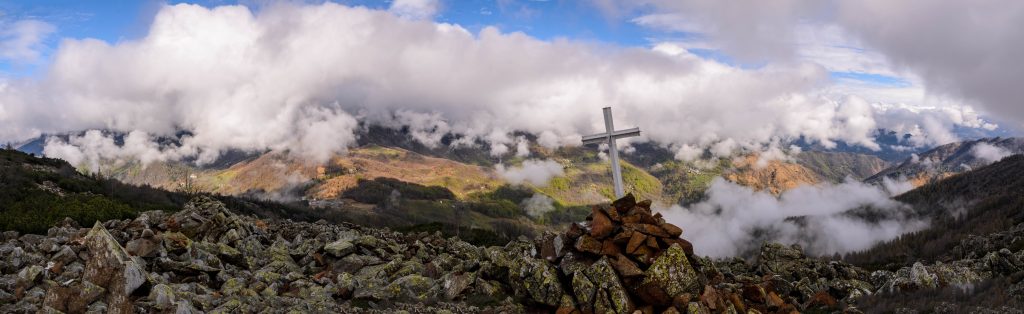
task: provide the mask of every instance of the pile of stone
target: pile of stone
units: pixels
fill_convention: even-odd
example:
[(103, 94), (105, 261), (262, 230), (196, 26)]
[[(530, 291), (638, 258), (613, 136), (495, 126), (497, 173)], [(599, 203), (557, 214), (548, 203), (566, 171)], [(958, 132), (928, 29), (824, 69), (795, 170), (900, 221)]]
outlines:
[[(631, 313), (638, 310), (644, 313), (792, 313), (802, 308), (791, 299), (782, 298), (773, 285), (760, 282), (727, 283), (711, 262), (694, 255), (692, 244), (680, 237), (682, 229), (664, 220), (659, 213), (651, 213), (650, 201), (637, 202), (631, 194), (608, 205), (594, 206), (586, 222), (573, 224), (566, 233), (558, 235), (549, 234), (536, 239), (537, 257), (559, 264), (566, 286), (571, 287), (576, 304), (573, 308), (564, 307), (558, 310), (563, 313)], [(822, 306), (837, 307), (835, 299), (829, 296)]]
[(609, 206), (594, 206), (586, 224), (572, 224), (565, 236), (571, 241), (575, 241), (574, 247), (576, 251), (609, 257), (616, 261), (616, 269), (631, 275), (638, 275), (633, 271), (639, 267), (646, 268), (653, 263), (656, 256), (673, 245), (679, 245), (688, 255), (693, 256), (692, 245), (679, 237), (682, 233), (682, 229), (664, 220), (659, 213), (651, 215), (650, 201), (636, 202), (632, 195), (627, 196), (614, 202)]

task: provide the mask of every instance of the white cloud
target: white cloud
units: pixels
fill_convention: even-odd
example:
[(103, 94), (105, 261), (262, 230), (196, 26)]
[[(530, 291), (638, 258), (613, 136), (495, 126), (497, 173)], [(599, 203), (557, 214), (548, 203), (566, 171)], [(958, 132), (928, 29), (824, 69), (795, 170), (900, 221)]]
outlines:
[(32, 62), (37, 61), (43, 54), (44, 46), (43, 41), (49, 36), (56, 31), (56, 27), (51, 24), (41, 21), (30, 19), (26, 19), (8, 23), (0, 20), (0, 60), (9, 60), (17, 62)]
[(417, 20), (430, 19), (439, 11), (439, 4), (438, 0), (393, 0), (388, 10), (396, 14), (405, 18)]
[(977, 158), (983, 161), (983, 164), (987, 164), (999, 161), (1008, 156), (1013, 154), (1010, 150), (984, 142), (978, 142), (971, 150), (971, 154)]
[(527, 199), (524, 199), (520, 205), (524, 208), (527, 214), (532, 217), (537, 218), (543, 217), (544, 214), (555, 209), (553, 199), (543, 194), (538, 193)]
[(527, 157), (530, 155), (529, 144), (525, 137), (520, 136), (516, 138), (516, 148), (515, 157)]
[(500, 177), (513, 184), (528, 183), (538, 186), (544, 186), (554, 177), (563, 175), (564, 171), (562, 165), (555, 161), (551, 160), (543, 160), (531, 159), (523, 162), (522, 165), (515, 167), (507, 167), (502, 164), (497, 165), (496, 170)]
[[(1012, 118), (1019, 125), (1024, 125), (1024, 107), (1018, 104), (1024, 97), (1024, 91), (1016, 86), (1024, 79), (1024, 64), (1017, 59), (1024, 54), (1024, 32), (1019, 31), (1024, 15), (1024, 1), (923, 0), (898, 1), (878, 0), (857, 1), (849, 0), (827, 1), (805, 0), (767, 1), (643, 0), (636, 1), (595, 0), (596, 6), (617, 16), (640, 13), (631, 21), (643, 26), (668, 31), (697, 33), (699, 40), (743, 61), (786, 62), (794, 59), (817, 63), (831, 71), (882, 75), (901, 78), (913, 85), (871, 91), (875, 96), (914, 97), (908, 104), (917, 105), (936, 95), (974, 104), (987, 113)], [(872, 101), (874, 97), (857, 94)]]
[(122, 144), (118, 145), (114, 136), (93, 130), (86, 132), (82, 135), (70, 136), (67, 141), (56, 137), (51, 137), (46, 140), (43, 153), (47, 156), (63, 159), (76, 166), (84, 166), (89, 172), (98, 172), (102, 161), (109, 160), (119, 164), (130, 161), (138, 161), (144, 166), (154, 162), (180, 158), (181, 150), (169, 149), (161, 149), (148, 134), (142, 131), (134, 131), (121, 138)]
[[(915, 188), (912, 182), (908, 181), (904, 176), (898, 179), (894, 179), (887, 177), (882, 177), (882, 187), (887, 191), (889, 195), (899, 195), (907, 192)], [(918, 158), (915, 153), (912, 158)]]
[[(871, 148), (872, 126), (886, 127), (874, 106), (824, 88), (831, 81), (825, 67), (812, 63), (779, 63), (753, 69), (732, 66), (700, 58), (682, 49), (613, 48), (565, 40), (546, 41), (489, 27), (474, 34), (457, 25), (408, 20), (386, 11), (324, 3), (319, 5), (281, 4), (254, 12), (243, 6), (204, 7), (184, 4), (162, 7), (145, 37), (113, 44), (91, 39), (65, 39), (57, 49), (46, 76), (30, 80), (11, 80), (0, 91), (0, 140), (16, 141), (40, 134), (102, 129), (129, 133), (136, 130), (152, 136), (173, 136), (182, 130), (188, 133), (179, 146), (159, 148), (208, 162), (226, 150), (288, 151), (321, 161), (353, 144), (356, 121), (408, 128), (415, 139), (435, 148), (446, 133), (463, 135), (454, 145), (470, 145), (478, 140), (488, 143), (494, 156), (525, 152), (513, 132), (534, 133), (542, 146), (579, 145), (579, 136), (604, 129), (600, 108), (614, 106), (617, 126), (640, 126), (646, 138), (672, 148), (680, 158), (694, 158), (706, 149), (716, 156), (728, 156), (740, 150), (763, 151), (780, 142), (801, 137), (828, 144), (841, 140)], [(950, 127), (949, 119), (930, 124), (914, 115), (897, 121), (930, 132), (929, 126)]]
[(443, 137), (451, 131), (450, 127), (444, 120), (441, 114), (437, 112), (427, 113), (423, 113), (400, 109), (396, 111), (391, 119), (381, 119), (383, 125), (393, 128), (398, 129), (404, 126), (408, 127), (411, 137), (426, 146), (431, 148), (435, 148), (439, 146)]
[[(685, 208), (677, 206), (659, 210), (669, 222), (679, 225), (684, 231), (683, 237), (693, 241), (696, 251), (715, 257), (737, 256), (749, 253), (758, 248), (761, 242), (770, 241), (791, 244), (799, 244), (811, 254), (826, 255), (864, 250), (880, 242), (926, 227), (926, 221), (911, 218), (909, 207), (890, 199), (890, 194), (878, 187), (852, 181), (836, 185), (812, 186), (803, 186), (785, 192), (778, 198), (766, 192), (760, 192), (717, 178), (712, 183), (708, 192), (708, 200)], [(871, 208), (874, 221), (869, 221), (861, 216), (848, 214), (850, 210)]]
[(999, 1), (944, 0), (940, 1), (917, 0), (902, 1), (869, 0), (839, 2), (838, 22), (869, 46), (884, 54), (895, 66), (907, 68), (921, 77), (931, 92), (956, 96), (976, 101), (988, 111), (994, 114), (1009, 116), (1024, 126), (1024, 108), (1019, 103), (1024, 97), (1024, 89), (1019, 88), (1019, 82), (1024, 81), (1024, 63), (1019, 61), (1019, 56), (1024, 55), (1024, 32), (1020, 32), (1024, 15), (1024, 1)]

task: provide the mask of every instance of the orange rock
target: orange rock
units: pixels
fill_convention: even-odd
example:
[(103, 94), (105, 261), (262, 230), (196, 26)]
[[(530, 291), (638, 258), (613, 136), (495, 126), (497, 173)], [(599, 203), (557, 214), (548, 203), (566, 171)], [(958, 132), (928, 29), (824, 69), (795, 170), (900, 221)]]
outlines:
[(651, 248), (641, 245), (632, 254), (635, 258), (635, 259), (644, 264), (649, 265), (653, 262), (657, 252), (653, 251)]
[(784, 300), (780, 297), (774, 292), (769, 292), (767, 295), (767, 302), (769, 309), (769, 310), (773, 310), (782, 308), (785, 304)]
[(652, 204), (652, 201), (650, 200), (644, 200), (637, 203), (636, 206), (639, 207), (649, 210)]
[(611, 260), (611, 264), (613, 268), (617, 271), (620, 276), (625, 277), (635, 277), (643, 275), (643, 271), (631, 260), (627, 257), (620, 254), (615, 257), (617, 258)]
[(666, 238), (670, 237), (666, 231), (659, 227), (655, 225), (649, 224), (625, 224), (622, 226), (626, 229), (637, 231), (653, 236)]
[(756, 285), (747, 285), (743, 287), (742, 292), (744, 299), (745, 299), (755, 304), (765, 304), (765, 292), (760, 286)]
[(730, 293), (729, 296), (729, 300), (737, 311), (739, 313), (746, 313), (746, 307), (745, 305), (738, 294), (734, 293)]
[(592, 212), (593, 220), (591, 226), (590, 235), (597, 239), (602, 239), (610, 235), (614, 230), (615, 226), (607, 215), (601, 210), (596, 206), (592, 207)]
[(673, 303), (673, 298), (665, 291), (660, 287), (652, 283), (639, 285), (635, 291), (636, 295), (643, 301), (649, 304), (657, 306), (666, 306)]
[(653, 237), (648, 237), (646, 241), (646, 245), (651, 248), (660, 251), (661, 249), (658, 244), (657, 238)]
[(587, 232), (584, 229), (580, 224), (576, 223), (572, 223), (566, 233), (566, 236), (570, 239), (575, 239), (580, 237), (581, 236)]
[(689, 304), (692, 300), (692, 296), (688, 293), (683, 293), (683, 294), (676, 296), (672, 301), (673, 306), (680, 309), (687, 309)]
[(712, 310), (716, 310), (720, 302), (718, 292), (714, 288), (709, 285), (705, 285), (703, 294), (700, 297), (701, 302), (703, 302), (706, 306)]
[(800, 313), (794, 305), (789, 304), (785, 304), (779, 308), (776, 312), (777, 313), (796, 314), (800, 314)]
[(627, 244), (632, 236), (635, 232), (631, 230), (623, 230), (623, 231), (616, 234), (614, 236), (612, 239), (614, 243), (621, 244)]
[(613, 256), (617, 255), (621, 253), (621, 251), (618, 245), (614, 243), (611, 239), (605, 239), (602, 243), (602, 247), (601, 254), (608, 256)]
[(602, 209), (607, 216), (614, 222), (621, 222), (622, 218), (622, 214), (620, 214), (618, 210), (612, 209)]
[(644, 244), (647, 238), (645, 234), (638, 232), (634, 232), (628, 243), (626, 247), (626, 252), (631, 254), (636, 252), (636, 250)]
[(682, 233), (683, 230), (677, 226), (673, 224), (669, 223), (665, 223), (659, 226), (671, 236), (669, 237), (679, 237)]
[(677, 238), (660, 238), (659, 240), (665, 243), (666, 247), (670, 247), (673, 244), (678, 244), (684, 251), (689, 256), (693, 256), (693, 246), (690, 242), (683, 239)]
[(838, 307), (838, 301), (833, 297), (826, 291), (819, 291), (809, 300), (806, 307), (809, 308), (817, 308), (834, 309)]
[(630, 214), (625, 216), (621, 219), (623, 224), (635, 224), (640, 223), (644, 220), (640, 214)]
[(616, 208), (619, 212), (625, 212), (633, 208), (637, 204), (635, 197), (631, 194), (633, 193), (629, 193), (621, 198), (612, 202), (611, 206)]

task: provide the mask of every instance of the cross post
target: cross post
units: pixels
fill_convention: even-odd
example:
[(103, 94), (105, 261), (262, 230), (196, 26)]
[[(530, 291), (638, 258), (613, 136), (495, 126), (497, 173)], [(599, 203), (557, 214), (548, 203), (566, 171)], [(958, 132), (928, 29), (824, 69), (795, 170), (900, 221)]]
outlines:
[(612, 174), (614, 182), (614, 191), (617, 199), (624, 196), (624, 191), (615, 139), (630, 137), (641, 135), (639, 128), (634, 128), (616, 131), (614, 129), (613, 121), (610, 106), (603, 109), (606, 132), (592, 135), (583, 136), (582, 141), (584, 145), (593, 144), (597, 144), (607, 142), (609, 149), (609, 153), (612, 165)]

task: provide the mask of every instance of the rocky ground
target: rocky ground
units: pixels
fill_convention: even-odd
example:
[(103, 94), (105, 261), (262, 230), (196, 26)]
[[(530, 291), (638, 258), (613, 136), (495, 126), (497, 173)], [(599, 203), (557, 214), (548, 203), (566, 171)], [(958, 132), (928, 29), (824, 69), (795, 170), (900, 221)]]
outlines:
[(740, 313), (857, 312), (857, 300), (897, 293), (963, 285), (1020, 272), (1024, 265), (1019, 232), (992, 241), (974, 237), (954, 252), (957, 262), (920, 264), (893, 272), (869, 272), (846, 263), (807, 258), (799, 248), (767, 243), (753, 263), (738, 259), (715, 261), (700, 257), (680, 235), (684, 232), (650, 211), (648, 202), (637, 202), (630, 195), (609, 205), (595, 207), (587, 221), (571, 225), (567, 232), (514, 241), (503, 247), (477, 247), (454, 238), (446, 239), (436, 234), (406, 234), (351, 225), (262, 220), (230, 213), (220, 202), (198, 197), (176, 213), (146, 212), (132, 220), (112, 220), (82, 229), (69, 219), (50, 229), (46, 236), (3, 232), (0, 245), (0, 313), (158, 312), (323, 312), (504, 313), (527, 312), (589, 313)]

